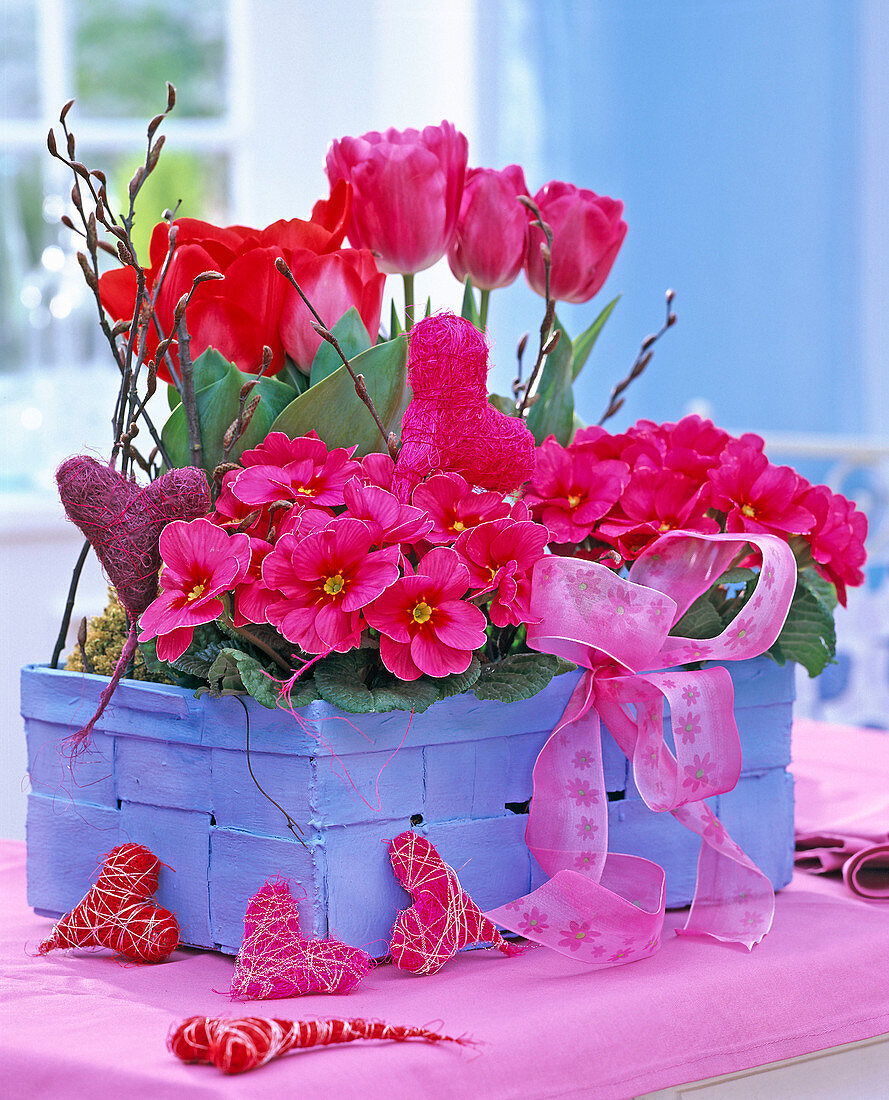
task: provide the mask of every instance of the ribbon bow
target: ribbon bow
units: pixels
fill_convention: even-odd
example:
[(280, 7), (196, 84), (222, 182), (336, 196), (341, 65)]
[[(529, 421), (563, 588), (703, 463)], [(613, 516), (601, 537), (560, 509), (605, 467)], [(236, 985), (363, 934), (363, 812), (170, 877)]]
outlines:
[[(526, 842), (549, 880), (532, 893), (486, 914), (496, 923), (585, 962), (602, 967), (645, 958), (659, 948), (665, 912), (665, 876), (661, 867), (644, 858), (607, 852), (607, 810), (602, 761), (600, 717), (631, 763), (636, 787), (650, 810), (669, 813), (702, 838), (695, 895), (686, 925), (678, 934), (705, 935), (751, 947), (768, 933), (775, 909), (772, 884), (731, 838), (704, 799), (733, 789), (741, 772), (741, 749), (733, 711), (733, 685), (725, 667), (683, 672), (670, 666), (705, 660), (742, 660), (760, 655), (778, 639), (797, 583), (795, 559), (787, 543), (773, 535), (669, 533), (650, 546), (633, 564), (626, 580), (603, 566), (580, 559), (548, 556), (536, 564), (532, 578), (531, 612), (539, 625), (528, 627), (528, 645), (566, 658), (586, 669), (535, 765)], [(694, 601), (719, 578), (749, 543), (763, 558), (756, 592), (741, 612), (717, 638), (700, 640), (669, 636), (669, 631)], [(669, 703), (674, 749), (664, 740), (663, 702)]]

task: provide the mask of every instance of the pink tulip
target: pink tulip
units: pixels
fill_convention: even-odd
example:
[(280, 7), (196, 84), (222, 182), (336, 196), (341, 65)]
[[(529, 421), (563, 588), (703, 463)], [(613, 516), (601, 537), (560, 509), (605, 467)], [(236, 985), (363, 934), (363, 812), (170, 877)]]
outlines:
[[(296, 280), (326, 325), (331, 328), (350, 307), (356, 307), (373, 343), (378, 335), (386, 276), (379, 270), (369, 250), (341, 249), (320, 255), (307, 250), (293, 251), (290, 266)], [(312, 328), (313, 317), (294, 288), (286, 284), (279, 330), (284, 349), (303, 373), (308, 374), (322, 337)]]
[(469, 276), (476, 287), (484, 291), (511, 285), (521, 269), (526, 255), (529, 228), (526, 210), (516, 196), (528, 194), (523, 171), (518, 165), (510, 165), (501, 171), (485, 168), (474, 168), (467, 172), (455, 238), (448, 255), (448, 262), (455, 277), (462, 282)]
[(469, 142), (451, 123), (443, 121), (440, 126), (400, 131), (391, 128), (384, 133), (371, 132), (357, 138), (345, 137), (333, 142), (326, 157), (326, 171), (332, 188), (341, 178), (352, 182), (353, 198), (347, 236), (354, 247), (371, 249), (381, 270), (390, 273), (412, 274), (430, 267), (446, 253), (454, 237), (463, 189)]
[[(576, 303), (586, 302), (594, 296), (605, 282), (627, 232), (627, 224), (622, 220), (623, 202), (559, 181), (551, 181), (533, 196), (544, 220), (553, 230), (550, 294), (554, 300)], [(525, 270), (527, 281), (534, 291), (543, 296), (545, 292), (545, 269), (539, 246), (544, 242), (543, 232), (532, 226)]]

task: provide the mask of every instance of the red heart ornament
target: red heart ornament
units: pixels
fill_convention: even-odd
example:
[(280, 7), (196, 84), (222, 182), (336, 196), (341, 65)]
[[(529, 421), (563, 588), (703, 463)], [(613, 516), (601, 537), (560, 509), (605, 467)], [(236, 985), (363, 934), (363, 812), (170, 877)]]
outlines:
[(253, 1000), (293, 997), (315, 992), (346, 993), (356, 987), (371, 968), (370, 956), (359, 949), (332, 939), (303, 939), (300, 933), (298, 907), (285, 880), (269, 881), (250, 899), (245, 916), (245, 935), (236, 963), (231, 989), (232, 999)]
[(58, 469), (56, 476), (60, 496), (68, 518), (77, 525), (93, 547), (122, 604), (135, 620), (157, 595), (158, 577), (161, 561), (158, 544), (161, 531), (173, 519), (191, 520), (206, 515), (210, 509), (209, 487), (203, 471), (193, 467), (172, 470), (143, 488), (90, 456), (81, 455), (68, 458)]
[(76, 907), (58, 921), (50, 937), (39, 946), (39, 954), (43, 955), (54, 949), (82, 947), (105, 947), (137, 962), (160, 962), (171, 954), (179, 943), (179, 927), (175, 916), (168, 910), (154, 904), (151, 899), (158, 886), (160, 860), (145, 846), (128, 842), (114, 849), (105, 857), (103, 867), (96, 882)]
[(390, 952), (393, 962), (398, 968), (419, 974), (434, 974), (462, 948), (474, 943), (488, 943), (507, 955), (520, 954), (525, 948), (506, 941), (493, 923), (461, 888), (456, 872), (444, 862), (432, 844), (426, 838), (407, 830), (389, 843), (389, 854), (395, 875), (414, 900), (412, 907), (400, 913), (391, 935)]
[(423, 476), (438, 472), (457, 472), (472, 485), (505, 493), (516, 489), (531, 476), (534, 468), (534, 438), (522, 420), (504, 414), (489, 404), (487, 392), (488, 348), (484, 335), (469, 321), (449, 313), (439, 313), (417, 323), (411, 331), (407, 371), (412, 397), (402, 421), (402, 444), (396, 464), (392, 490), (405, 502)]

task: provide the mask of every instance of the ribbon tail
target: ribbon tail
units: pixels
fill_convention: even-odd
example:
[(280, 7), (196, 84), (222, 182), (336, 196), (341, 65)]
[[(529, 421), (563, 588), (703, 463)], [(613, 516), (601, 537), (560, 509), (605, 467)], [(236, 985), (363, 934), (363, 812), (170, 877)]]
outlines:
[(676, 930), (677, 935), (706, 936), (725, 942), (741, 943), (750, 949), (762, 940), (771, 928), (774, 916), (774, 890), (768, 878), (730, 837), (722, 824), (706, 803), (696, 802), (672, 810), (673, 817), (702, 837), (694, 899), (684, 928)]

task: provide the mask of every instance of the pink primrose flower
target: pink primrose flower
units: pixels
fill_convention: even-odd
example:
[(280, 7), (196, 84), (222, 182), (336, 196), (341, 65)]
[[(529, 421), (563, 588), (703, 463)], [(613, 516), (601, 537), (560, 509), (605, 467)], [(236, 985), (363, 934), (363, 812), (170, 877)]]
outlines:
[(810, 531), (815, 521), (813, 513), (799, 502), (801, 488), (807, 484), (789, 467), (771, 465), (765, 455), (751, 447), (741, 444), (727, 447), (720, 464), (709, 472), (712, 506), (726, 515), (726, 531), (733, 532), (773, 533), (785, 538), (790, 534), (801, 534)]
[(309, 534), (327, 527), (336, 516), (331, 508), (307, 505), (302, 507), (294, 506), (288, 509), (282, 509), (278, 521), (275, 541), (285, 534), (297, 535), (302, 538)]
[(707, 483), (701, 485), (690, 478), (663, 468), (640, 467), (634, 471), (615, 509), (598, 524), (596, 531), (598, 537), (615, 545), (625, 559), (633, 559), (647, 546), (667, 531), (684, 529), (712, 533), (720, 531), (718, 523), (706, 515), (709, 499)]
[(236, 498), (249, 506), (266, 505), (279, 501), (293, 501), (297, 503), (334, 506), (343, 504), (343, 488), (348, 480), (361, 473), (360, 463), (351, 459), (354, 448), (339, 448), (329, 451), (321, 440), (311, 436), (290, 440), (282, 433), (273, 433), (266, 440), (271, 461), (260, 464), (255, 460), (262, 455), (261, 447), (249, 452), (250, 461), (231, 483), (230, 488)]
[(497, 591), (490, 605), (490, 618), (498, 627), (538, 622), (530, 614), (531, 572), (535, 563), (543, 557), (548, 537), (546, 527), (530, 521), (514, 521), (509, 517), (483, 523), (462, 533), (454, 545), (455, 550), (469, 570), (471, 590), (477, 595)]
[(426, 511), (433, 520), (433, 527), (426, 537), (427, 541), (434, 544), (453, 542), (462, 532), (483, 522), (502, 518), (510, 514), (510, 505), (504, 502), (502, 495), (492, 491), (474, 492), (464, 478), (455, 473), (434, 474), (415, 489), (412, 496), (412, 505)]
[(250, 537), (251, 558), (248, 571), (244, 579), (234, 590), (234, 608), (232, 620), (236, 627), (252, 623), (257, 624), (266, 622), (266, 609), (276, 595), (265, 586), (261, 576), (262, 564), (274, 547), (271, 543), (257, 537)]
[(242, 470), (229, 470), (222, 478), (221, 489), (215, 505), (215, 510), (207, 517), (217, 525), (230, 531), (240, 527), (253, 515), (252, 521), (242, 528), (247, 535), (265, 538), (268, 534), (272, 514), (267, 507), (257, 507), (244, 503), (233, 494), (231, 486)]
[(161, 592), (140, 617), (140, 642), (157, 637), (157, 653), (160, 660), (171, 661), (181, 656), (191, 643), (194, 627), (217, 619), (224, 611), (222, 596), (246, 579), (250, 564), (250, 541), (247, 535), (240, 533), (229, 536), (227, 532), (206, 518), (190, 521), (174, 521), (166, 525), (160, 535), (159, 547), (164, 565), (160, 579)]
[(525, 497), (535, 519), (546, 526), (553, 541), (560, 543), (580, 543), (592, 532), (597, 523), (618, 500), (629, 478), (629, 468), (625, 463), (615, 460), (590, 461), (586, 456), (562, 447), (552, 436), (538, 448), (536, 467)]
[(347, 483), (343, 490), (345, 503), (348, 509), (348, 515), (366, 523), (373, 537), (373, 545), (380, 546), (399, 543), (414, 544), (427, 536), (433, 526), (433, 521), (423, 509), (400, 503), (392, 493), (375, 485), (364, 485), (356, 478)]
[(366, 524), (359, 520), (343, 517), (332, 520), (326, 527), (304, 536), (289, 534), (281, 536), (272, 552), (267, 555), (262, 566), (262, 582), (276, 594), (266, 609), (266, 618), (286, 638), (308, 653), (320, 653), (334, 650), (345, 652), (358, 644), (364, 624), (362, 610), (398, 578), (399, 548), (372, 551), (373, 537)]
[(378, 453), (371, 453), (360, 459), (362, 470), (360, 478), (363, 483), (369, 485), (375, 485), (391, 492), (394, 474), (395, 464), (393, 460), (388, 454)]
[(425, 674), (439, 677), (464, 671), (469, 667), (473, 651), (485, 643), (486, 618), (480, 609), (462, 599), (469, 585), (469, 571), (454, 551), (444, 547), (435, 547), (419, 561), (416, 575), (406, 575), (393, 584), (365, 610), (367, 622), (381, 633), (380, 652), (384, 665), (402, 680), (414, 680)]
[(812, 530), (807, 536), (815, 566), (820, 575), (835, 585), (841, 605), (846, 606), (846, 585), (861, 585), (865, 579), (862, 569), (866, 559), (865, 539), (867, 535), (868, 523), (866, 516), (857, 510), (855, 504), (840, 494), (834, 493), (825, 485), (810, 487), (803, 495), (801, 503), (813, 513), (815, 520)]

